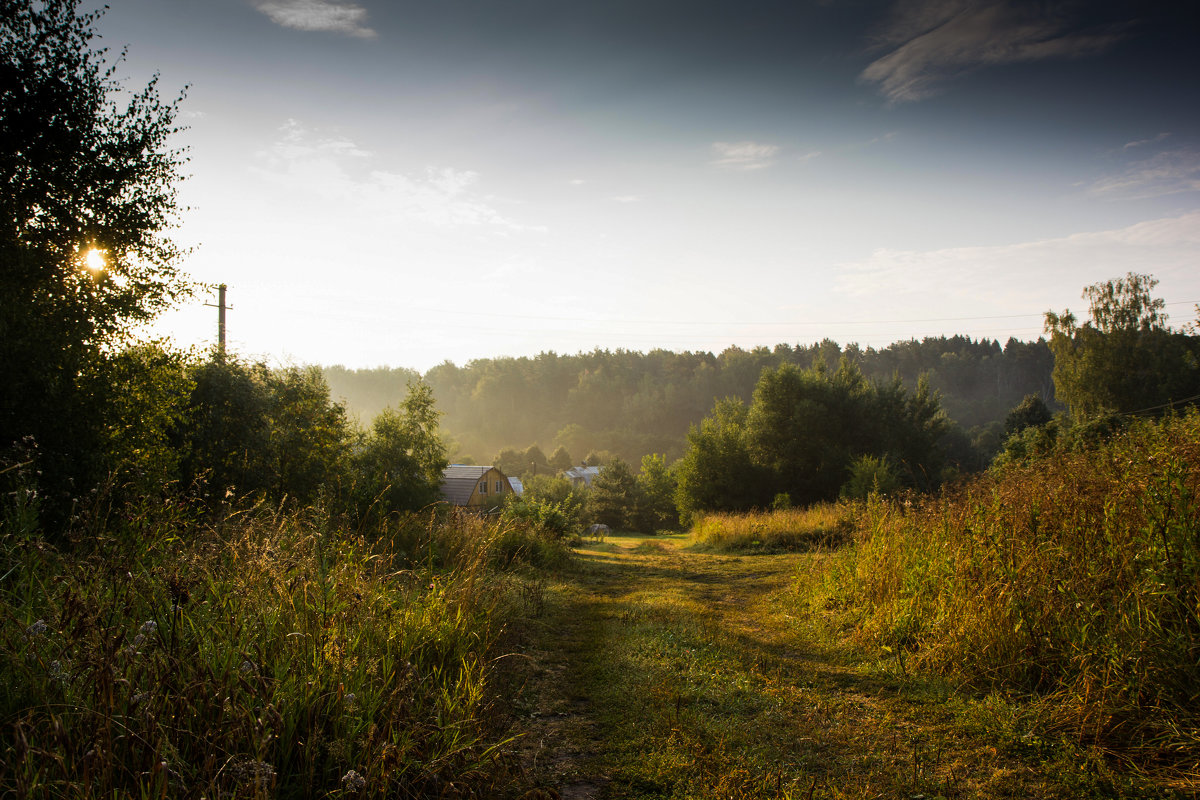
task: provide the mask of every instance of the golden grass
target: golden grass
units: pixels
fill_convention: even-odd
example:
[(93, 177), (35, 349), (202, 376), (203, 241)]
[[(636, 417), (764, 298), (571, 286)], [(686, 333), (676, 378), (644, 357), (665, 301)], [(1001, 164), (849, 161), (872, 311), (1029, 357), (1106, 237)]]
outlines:
[(825, 503), (802, 509), (791, 509), (746, 514), (718, 513), (706, 513), (694, 522), (691, 531), (697, 547), (718, 552), (778, 552), (805, 551), (817, 548), (837, 546), (847, 541), (852, 533), (858, 510), (856, 505), (847, 503)]
[(1200, 506), (1200, 414), (1158, 423), (1142, 423), (1097, 450), (1059, 454), (1028, 466), (1012, 466), (917, 505), (877, 501), (864, 508), (858, 542), (832, 558), (826, 570), (803, 577), (801, 590), (814, 612), (833, 611), (856, 630), (860, 644), (894, 654), (903, 669), (926, 669), (955, 676), (980, 689), (1016, 691), (1042, 700), (1052, 712), (1043, 717), (1043, 729), (1098, 743), (1146, 763), (1159, 758), (1200, 767)]

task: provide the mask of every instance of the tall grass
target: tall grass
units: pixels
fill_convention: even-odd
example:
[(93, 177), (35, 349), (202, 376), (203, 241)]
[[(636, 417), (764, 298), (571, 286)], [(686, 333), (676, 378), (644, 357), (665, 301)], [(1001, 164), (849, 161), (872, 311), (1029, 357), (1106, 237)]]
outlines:
[(836, 557), (822, 576), (806, 580), (807, 598), (819, 608), (839, 609), (856, 622), (863, 643), (891, 649), (906, 668), (923, 668), (956, 675), (978, 687), (1014, 690), (1043, 699), (1053, 711), (1051, 726), (1103, 745), (1200, 761), (1200, 414), (1158, 422), (1141, 422), (1090, 452), (1059, 453), (1027, 465), (1009, 466), (938, 498), (912, 506), (875, 500), (865, 508), (859, 541)]
[(473, 517), (412, 517), (392, 523), (369, 539), (339, 530), (316, 512), (285, 514), (257, 510), (204, 526), (161, 508), (109, 524), (107, 535), (80, 542), (75, 553), (56, 552), (26, 531), (6, 531), (0, 543), (0, 726), (4, 730), (0, 794), (33, 797), (400, 797), (464, 795), (495, 783), (501, 742), (486, 723), (491, 647), (513, 603), (493, 571), (496, 564), (520, 562), (522, 552), (545, 552), (546, 542), (515, 544), (523, 534)]
[(821, 504), (802, 509), (789, 509), (745, 514), (711, 513), (703, 515), (692, 524), (691, 532), (699, 549), (721, 552), (771, 552), (800, 551), (843, 544), (850, 538), (858, 511), (855, 505), (847, 503)]

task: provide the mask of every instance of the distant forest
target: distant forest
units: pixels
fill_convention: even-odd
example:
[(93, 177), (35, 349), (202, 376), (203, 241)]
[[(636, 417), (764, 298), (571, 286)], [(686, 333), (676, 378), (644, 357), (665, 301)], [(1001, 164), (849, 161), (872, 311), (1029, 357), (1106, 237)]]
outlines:
[(409, 382), (422, 379), (432, 388), (452, 460), (491, 463), (500, 449), (538, 445), (546, 452), (563, 446), (576, 462), (593, 453), (637, 463), (645, 453), (665, 453), (668, 464), (684, 454), (689, 427), (700, 423), (718, 400), (732, 396), (748, 404), (763, 370), (787, 364), (836, 370), (843, 356), (856, 364), (868, 380), (889, 382), (898, 377), (910, 391), (924, 374), (941, 397), (942, 406), (954, 424), (946, 449), (965, 467), (987, 459), (1002, 445), (1005, 416), (1029, 394), (1037, 395), (1054, 409), (1053, 355), (1045, 339), (1025, 343), (1011, 338), (1002, 346), (995, 340), (953, 336), (899, 342), (882, 349), (842, 346), (828, 339), (808, 346), (783, 344), (746, 350), (732, 346), (718, 355), (706, 352), (599, 350), (567, 356), (549, 352), (532, 357), (473, 360), (462, 367), (446, 361), (421, 376), (414, 370), (393, 368), (357, 369), (334, 366), (323, 369), (333, 399), (344, 401), (350, 414), (366, 425), (382, 408), (402, 402)]

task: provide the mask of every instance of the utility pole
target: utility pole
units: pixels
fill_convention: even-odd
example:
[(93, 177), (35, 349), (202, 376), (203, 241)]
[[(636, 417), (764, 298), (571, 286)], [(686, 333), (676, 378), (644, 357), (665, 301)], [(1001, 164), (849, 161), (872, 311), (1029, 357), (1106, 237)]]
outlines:
[(219, 360), (224, 360), (226, 348), (226, 310), (232, 308), (226, 305), (226, 295), (227, 285), (223, 283), (218, 285), (218, 304), (215, 305), (206, 303), (205, 306), (218, 308), (218, 340), (217, 355)]

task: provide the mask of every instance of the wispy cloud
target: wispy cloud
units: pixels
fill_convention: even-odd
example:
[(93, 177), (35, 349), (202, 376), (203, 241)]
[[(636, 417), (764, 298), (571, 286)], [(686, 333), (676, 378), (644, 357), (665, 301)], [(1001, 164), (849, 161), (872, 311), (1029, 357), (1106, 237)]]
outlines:
[(376, 35), (375, 31), (366, 25), (367, 11), (362, 6), (337, 0), (252, 0), (253, 6), (274, 22), (284, 27), (305, 31), (319, 31), (334, 32), (362, 38), (371, 38)]
[(259, 175), (280, 189), (286, 203), (295, 208), (297, 217), (315, 213), (344, 220), (347, 228), (374, 228), (381, 231), (417, 224), (439, 227), (468, 226), (506, 233), (533, 229), (506, 219), (476, 187), (480, 176), (473, 171), (432, 165), (416, 176), (372, 167), (373, 154), (344, 137), (320, 135), (291, 119), (281, 129), (279, 138), (260, 154)]
[(754, 170), (763, 168), (772, 164), (774, 158), (780, 151), (779, 146), (748, 141), (739, 142), (712, 142), (711, 149), (714, 158), (710, 163), (718, 167), (747, 170)]
[(1087, 7), (1069, 3), (1030, 3), (1019, 0), (900, 0), (894, 8), (891, 21), (878, 38), (880, 47), (889, 51), (865, 68), (859, 79), (876, 84), (891, 103), (913, 102), (938, 93), (947, 81), (982, 67), (1057, 58), (1081, 57), (1103, 51), (1122, 37), (1122, 30), (1112, 27), (1080, 27), (1078, 9)]
[(899, 298), (928, 296), (933, 291), (947, 306), (978, 307), (982, 297), (997, 308), (1018, 308), (1028, 304), (1029, 286), (1036, 284), (1049, 305), (1056, 296), (1068, 301), (1085, 285), (1127, 272), (1131, 268), (1163, 277), (1191, 275), (1200, 252), (1200, 211), (1181, 216), (1152, 220), (1113, 230), (1078, 233), (1067, 236), (1005, 245), (949, 248), (929, 251), (878, 249), (865, 259), (840, 266), (839, 292), (856, 298), (885, 297), (899, 302)]
[(1150, 138), (1132, 141), (1125, 144), (1122, 149), (1127, 150), (1133, 148), (1142, 147), (1146, 145), (1156, 143), (1164, 140), (1172, 135), (1168, 132), (1164, 132)]
[[(1161, 151), (1147, 157), (1130, 162), (1119, 172), (1101, 179), (1090, 186), (1094, 194), (1124, 197), (1145, 198), (1200, 190), (1200, 151), (1185, 147)], [(1152, 140), (1127, 144), (1122, 150), (1139, 148), (1166, 137), (1157, 137)]]

